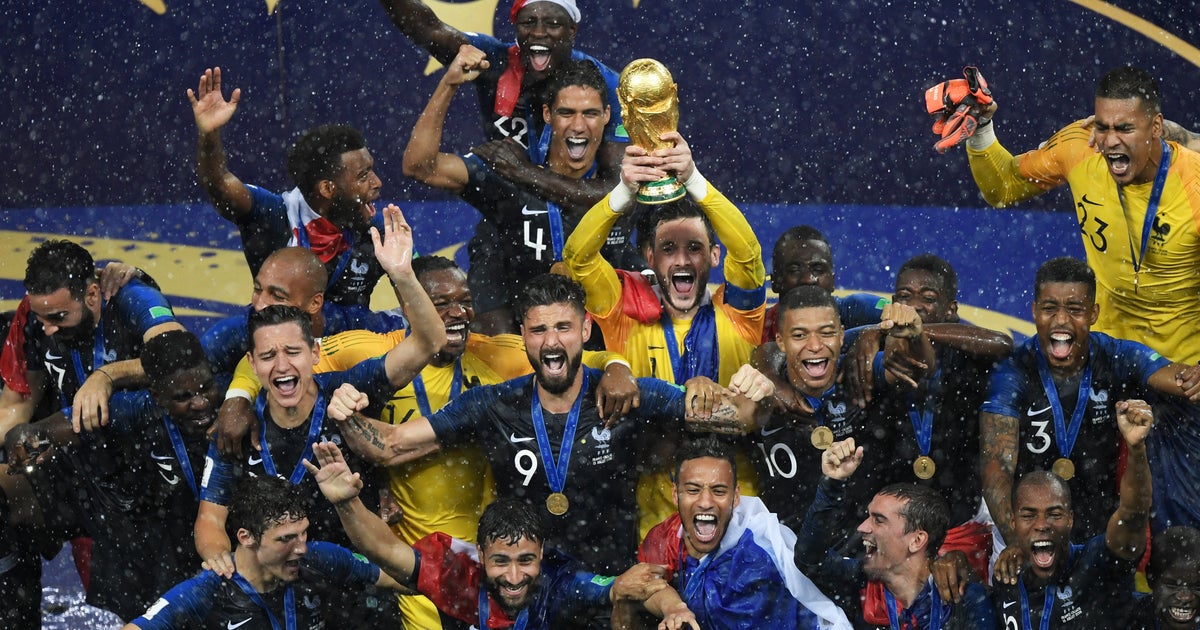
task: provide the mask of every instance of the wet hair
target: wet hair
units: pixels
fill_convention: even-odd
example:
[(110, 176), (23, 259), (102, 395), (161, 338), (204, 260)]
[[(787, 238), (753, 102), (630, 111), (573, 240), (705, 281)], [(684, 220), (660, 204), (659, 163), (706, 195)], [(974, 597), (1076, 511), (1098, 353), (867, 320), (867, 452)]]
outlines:
[(523, 538), (539, 544), (545, 540), (546, 533), (545, 526), (538, 508), (521, 500), (509, 498), (495, 500), (485, 508), (479, 520), (476, 540), (481, 547), (485, 547), (498, 540), (506, 541), (512, 545)]
[(914, 483), (899, 483), (889, 485), (879, 491), (877, 495), (890, 496), (906, 502), (900, 512), (905, 520), (905, 534), (924, 530), (929, 538), (925, 550), (927, 557), (932, 558), (936, 556), (945, 539), (946, 533), (949, 527), (949, 507), (942, 495), (935, 489)]
[(244, 477), (236, 486), (229, 507), (226, 523), (226, 529), (231, 541), (237, 541), (237, 532), (241, 529), (247, 530), (255, 540), (260, 542), (265, 531), (280, 524), (293, 522), (305, 518), (308, 512), (308, 501), (299, 487), (280, 477), (265, 475)]
[(685, 441), (676, 454), (673, 480), (678, 484), (681, 468), (684, 463), (691, 460), (703, 458), (712, 458), (726, 461), (730, 463), (735, 485), (737, 481), (737, 465), (733, 450), (730, 445), (719, 437), (714, 435), (702, 435)]
[(461, 269), (457, 263), (450, 259), (442, 256), (432, 255), (415, 257), (412, 261), (412, 269), (415, 277), (419, 278), (427, 273), (450, 269)]
[(548, 273), (537, 276), (526, 282), (513, 306), (514, 314), (518, 322), (523, 322), (529, 310), (535, 307), (567, 303), (581, 316), (585, 314), (586, 293), (582, 287), (573, 280), (564, 276)]
[(1026, 486), (1042, 486), (1054, 488), (1061, 494), (1065, 502), (1065, 507), (1069, 510), (1073, 510), (1072, 505), (1073, 501), (1070, 488), (1066, 481), (1051, 471), (1045, 470), (1039, 470), (1026, 473), (1013, 485), (1011, 501), (1013, 514), (1017, 512), (1018, 504), (1017, 498), (1020, 490)]
[(198, 338), (191, 332), (184, 330), (168, 330), (145, 342), (140, 358), (144, 371), (150, 380), (152, 387), (159, 387), (180, 372), (200, 367), (209, 367), (204, 350)]
[(1181, 526), (1173, 526), (1155, 535), (1152, 541), (1150, 559), (1146, 567), (1146, 575), (1152, 586), (1156, 583), (1156, 578), (1171, 568), (1182, 565), (1200, 566), (1200, 531), (1191, 527)]
[(1078, 283), (1086, 285), (1088, 298), (1094, 301), (1096, 293), (1096, 281), (1095, 274), (1085, 262), (1079, 259), (1071, 257), (1058, 257), (1048, 261), (1041, 266), (1036, 273), (1034, 288), (1034, 298), (1036, 302), (1043, 284), (1052, 283)]
[(653, 245), (655, 236), (658, 228), (661, 224), (681, 219), (700, 218), (704, 226), (709, 240), (709, 247), (717, 244), (717, 238), (713, 226), (705, 213), (690, 198), (686, 197), (680, 200), (656, 206), (645, 206), (637, 224), (637, 245), (639, 252)]
[(923, 253), (911, 258), (902, 265), (897, 274), (897, 278), (906, 271), (915, 270), (928, 272), (938, 279), (948, 300), (956, 300), (958, 288), (957, 281), (957, 274), (953, 268), (946, 260), (932, 253)]
[(789, 290), (780, 298), (778, 309), (780, 316), (785, 312), (792, 310), (810, 308), (831, 308), (835, 314), (839, 313), (836, 298), (826, 290), (816, 285), (802, 285)]
[(365, 141), (360, 132), (347, 125), (323, 125), (306, 131), (289, 150), (286, 162), (287, 171), (291, 180), (300, 190), (302, 194), (309, 194), (320, 180), (333, 179), (344, 167), (341, 155), (347, 152), (360, 150), (366, 147)]
[(559, 92), (563, 89), (569, 87), (593, 88), (599, 95), (603, 107), (610, 106), (607, 85), (602, 74), (593, 62), (585, 60), (572, 60), (552, 72), (545, 94), (545, 102), (552, 110)]
[(42, 243), (34, 249), (28, 257), (24, 283), (27, 293), (34, 295), (48, 295), (66, 287), (71, 296), (78, 300), (82, 300), (86, 294), (88, 286), (96, 282), (96, 270), (94, 260), (90, 253), (81, 246), (71, 241), (52, 239)]
[(249, 315), (248, 321), (249, 337), (249, 348), (252, 352), (255, 348), (255, 333), (261, 328), (294, 322), (299, 325), (304, 342), (309, 345), (313, 344), (314, 340), (311, 318), (308, 314), (296, 307), (288, 305), (270, 305), (259, 311), (253, 312)]
[(781, 251), (788, 243), (795, 242), (817, 241), (823, 243), (829, 251), (830, 265), (833, 266), (833, 261), (832, 248), (826, 237), (817, 229), (808, 225), (792, 226), (782, 233), (775, 242), (772, 252), (772, 259), (773, 261), (781, 257)]
[(1143, 107), (1153, 116), (1161, 113), (1161, 95), (1156, 81), (1147, 71), (1131, 66), (1122, 66), (1109, 71), (1102, 77), (1097, 85), (1095, 93), (1096, 98), (1120, 99), (1141, 98)]
[(311, 250), (304, 247), (295, 246), (277, 249), (264, 261), (264, 265), (268, 263), (289, 265), (293, 266), (292, 273), (305, 279), (312, 295), (323, 294), (328, 283), (328, 270), (317, 255)]

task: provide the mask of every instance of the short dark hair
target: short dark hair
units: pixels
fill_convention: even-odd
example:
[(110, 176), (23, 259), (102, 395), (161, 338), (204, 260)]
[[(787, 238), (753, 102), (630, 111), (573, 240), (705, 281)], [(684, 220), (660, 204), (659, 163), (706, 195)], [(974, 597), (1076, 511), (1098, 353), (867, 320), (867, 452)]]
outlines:
[(781, 250), (788, 242), (796, 242), (817, 241), (823, 243), (830, 252), (830, 264), (833, 264), (832, 248), (826, 237), (817, 228), (807, 225), (801, 225), (789, 228), (780, 235), (775, 242), (772, 252), (772, 259), (774, 260), (781, 257)]
[(1021, 488), (1028, 486), (1043, 486), (1055, 488), (1061, 493), (1065, 501), (1065, 508), (1073, 511), (1073, 501), (1071, 491), (1068, 483), (1052, 471), (1044, 470), (1035, 470), (1027, 473), (1020, 477), (1013, 486), (1011, 500), (1013, 514), (1015, 515), (1018, 505), (1017, 497)]
[(1158, 577), (1171, 568), (1180, 565), (1190, 565), (1194, 567), (1200, 564), (1200, 531), (1191, 527), (1181, 526), (1174, 526), (1156, 534), (1153, 538), (1151, 546), (1152, 552), (1145, 571), (1152, 588)]
[(268, 306), (259, 311), (252, 312), (248, 317), (249, 348), (252, 352), (255, 348), (255, 334), (260, 328), (293, 322), (299, 325), (303, 339), (310, 346), (314, 341), (311, 318), (307, 313), (295, 306), (277, 304)]
[(593, 88), (599, 95), (603, 107), (610, 106), (606, 80), (593, 62), (585, 60), (572, 60), (552, 72), (546, 92), (545, 102), (552, 110), (558, 94), (562, 89), (569, 87)]
[(645, 206), (637, 224), (637, 246), (640, 251), (653, 245), (655, 235), (659, 226), (664, 223), (681, 219), (700, 218), (705, 228), (709, 241), (709, 247), (718, 243), (715, 231), (709, 219), (699, 206), (688, 197), (676, 201), (656, 206)]
[(24, 283), (27, 293), (34, 295), (48, 295), (66, 287), (71, 296), (81, 301), (86, 294), (88, 286), (97, 282), (95, 264), (92, 255), (80, 245), (68, 240), (52, 239), (42, 243), (35, 248), (28, 257)]
[(188, 330), (168, 330), (148, 340), (144, 345), (140, 358), (145, 373), (150, 380), (152, 387), (158, 387), (180, 372), (203, 366), (209, 367), (204, 350), (198, 338)]
[(287, 156), (286, 167), (290, 178), (303, 194), (310, 193), (319, 181), (334, 178), (344, 167), (341, 155), (347, 152), (361, 150), (367, 146), (361, 133), (348, 125), (322, 125), (306, 131), (290, 149)]
[(419, 278), (427, 273), (450, 269), (461, 269), (459, 265), (454, 261), (446, 257), (435, 255), (426, 255), (413, 258), (412, 263), (412, 269), (415, 277)]
[(784, 312), (797, 309), (812, 308), (831, 308), (837, 315), (839, 312), (836, 298), (826, 290), (816, 285), (802, 285), (787, 291), (779, 300), (778, 312), (781, 317)]
[(925, 550), (927, 557), (935, 558), (944, 540), (949, 526), (949, 507), (943, 496), (935, 489), (915, 483), (898, 483), (885, 486), (877, 495), (890, 496), (906, 502), (900, 513), (905, 519), (905, 534), (924, 530), (928, 536), (928, 542)]
[(515, 317), (519, 322), (523, 322), (529, 310), (535, 307), (564, 303), (569, 305), (581, 315), (586, 314), (586, 294), (581, 285), (567, 277), (556, 274), (547, 273), (536, 276), (525, 283), (513, 307)]
[(284, 478), (270, 475), (248, 476), (239, 481), (232, 496), (226, 521), (226, 529), (231, 541), (237, 541), (236, 533), (240, 529), (245, 529), (259, 542), (264, 532), (272, 527), (284, 523), (293, 522), (307, 517), (308, 509), (308, 501), (301, 489)]
[(734, 451), (728, 443), (719, 437), (711, 434), (699, 436), (686, 440), (676, 453), (674, 473), (674, 480), (677, 484), (682, 466), (686, 461), (703, 458), (712, 458), (728, 461), (732, 469), (735, 485), (737, 481), (737, 466)]
[(1034, 299), (1036, 300), (1043, 285), (1049, 283), (1078, 283), (1086, 285), (1089, 299), (1095, 300), (1096, 290), (1096, 278), (1094, 273), (1084, 261), (1071, 257), (1057, 257), (1046, 262), (1036, 271), (1034, 290)]
[(537, 507), (521, 500), (509, 498), (495, 500), (485, 508), (479, 520), (476, 540), (482, 548), (498, 540), (504, 540), (512, 544), (522, 539), (526, 539), (536, 543), (542, 543), (546, 538), (545, 524)]
[(1144, 107), (1152, 116), (1161, 113), (1161, 95), (1157, 82), (1147, 71), (1131, 66), (1123, 66), (1108, 71), (1098, 82), (1095, 93), (1095, 98), (1121, 99), (1140, 98)]
[(957, 293), (958, 289), (956, 272), (946, 260), (932, 253), (923, 253), (911, 258), (902, 265), (897, 273), (897, 278), (906, 271), (915, 270), (928, 272), (940, 281), (947, 298), (951, 300), (957, 299)]

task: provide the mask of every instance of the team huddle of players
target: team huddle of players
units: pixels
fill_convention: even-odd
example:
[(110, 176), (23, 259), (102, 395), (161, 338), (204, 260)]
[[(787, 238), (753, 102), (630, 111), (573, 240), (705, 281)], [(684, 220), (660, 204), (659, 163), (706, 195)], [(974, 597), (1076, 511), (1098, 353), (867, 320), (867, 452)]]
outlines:
[[(0, 409), (8, 474), (0, 475), (0, 580), (5, 628), (39, 626), (40, 552), (77, 537), (91, 539), (85, 582), (89, 603), (112, 611), (135, 628), (686, 628), (1197, 628), (1200, 602), (1200, 477), (1189, 459), (1199, 446), (1200, 344), (1195, 338), (1200, 157), (1189, 134), (1163, 119), (1154, 79), (1132, 67), (1110, 71), (1098, 84), (1094, 117), (1068, 126), (1036, 150), (1014, 157), (995, 140), (995, 101), (980, 110), (965, 150), (984, 199), (1003, 207), (1068, 182), (1076, 201), (1088, 261), (1061, 257), (1043, 263), (1032, 282), (1035, 335), (1022, 343), (958, 319), (956, 271), (937, 254), (916, 254), (898, 269), (893, 296), (834, 295), (834, 252), (817, 228), (796, 225), (773, 236), (770, 308), (762, 245), (741, 212), (700, 171), (683, 136), (664, 133), (665, 150), (631, 146), (621, 122), (614, 71), (572, 47), (581, 16), (574, 0), (517, 0), (512, 10), (516, 44), (453, 30), (417, 0), (382, 0), (396, 27), (447, 67), (409, 137), (404, 174), (462, 197), (482, 215), (469, 249), (469, 273), (447, 258), (413, 255), (419, 242), (398, 207), (375, 208), (382, 187), (363, 137), (347, 125), (316, 126), (294, 143), (285, 166), (296, 188), (280, 195), (243, 182), (230, 171), (220, 134), (239, 106), (240, 91), (224, 92), (220, 68), (206, 70), (189, 96), (198, 129), (198, 177), (218, 214), (237, 225), (254, 282), (251, 305), (198, 336), (182, 328), (151, 276), (121, 264), (98, 270), (86, 249), (65, 239), (43, 242), (27, 258), (26, 297), (5, 328)], [(441, 152), (442, 128), (457, 89), (474, 84), (490, 140), (464, 154)], [(686, 199), (652, 207), (637, 202), (638, 187), (669, 176), (684, 184)], [(386, 275), (400, 309), (371, 312), (369, 295)], [(1134, 593), (1139, 564), (1153, 594)], [(724, 282), (710, 291), (709, 273), (720, 266)]]

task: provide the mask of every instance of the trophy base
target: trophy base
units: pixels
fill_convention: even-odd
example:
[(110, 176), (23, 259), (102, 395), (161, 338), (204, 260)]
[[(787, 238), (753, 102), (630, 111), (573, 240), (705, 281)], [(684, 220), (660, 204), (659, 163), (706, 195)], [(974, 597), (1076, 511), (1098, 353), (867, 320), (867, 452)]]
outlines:
[(672, 175), (661, 179), (641, 185), (638, 191), (636, 198), (639, 203), (650, 205), (659, 205), (675, 201), (684, 197), (687, 189)]

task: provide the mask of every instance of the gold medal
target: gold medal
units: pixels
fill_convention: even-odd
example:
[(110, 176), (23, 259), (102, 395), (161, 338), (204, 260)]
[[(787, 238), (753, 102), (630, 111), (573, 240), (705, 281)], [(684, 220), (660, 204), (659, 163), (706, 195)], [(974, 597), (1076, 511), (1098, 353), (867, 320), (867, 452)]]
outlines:
[(925, 480), (931, 479), (936, 474), (936, 465), (933, 459), (928, 456), (922, 455), (914, 460), (913, 465), (914, 474), (920, 479)]
[(834, 443), (834, 435), (831, 429), (825, 426), (818, 426), (812, 430), (810, 439), (813, 446), (819, 450), (826, 450)]
[(1067, 458), (1059, 458), (1052, 464), (1052, 472), (1064, 480), (1071, 480), (1075, 475), (1075, 466), (1071, 459)]
[(562, 516), (568, 511), (569, 505), (569, 501), (565, 494), (558, 492), (554, 492), (547, 497), (546, 502), (546, 506), (549, 512), (556, 516)]

